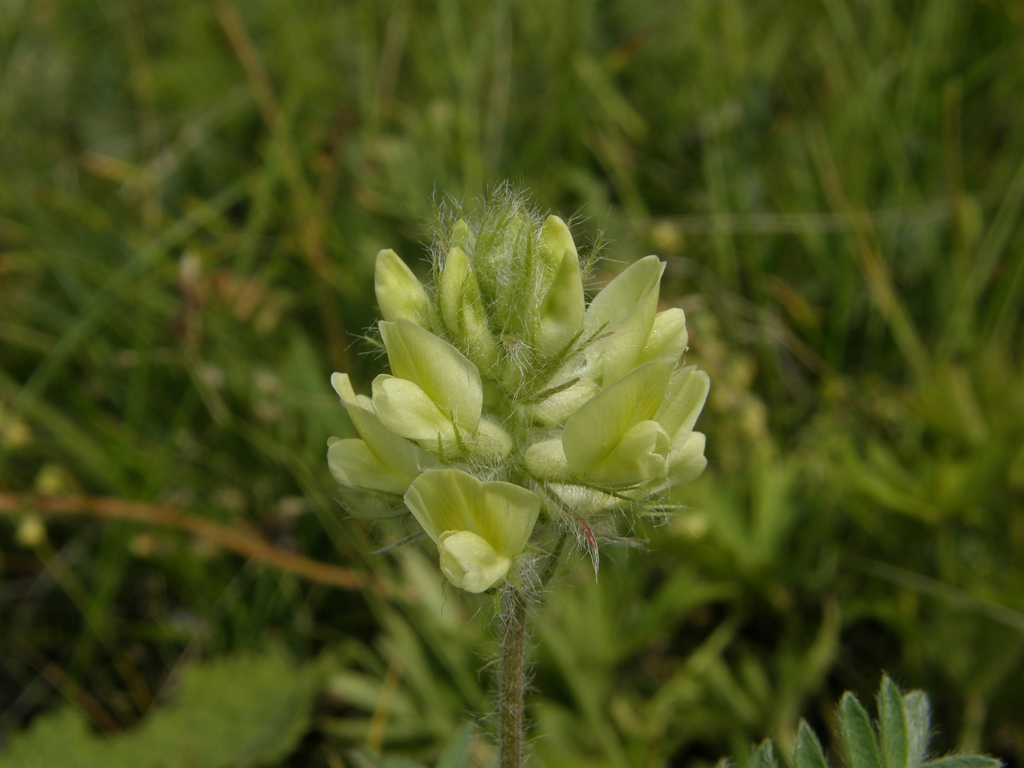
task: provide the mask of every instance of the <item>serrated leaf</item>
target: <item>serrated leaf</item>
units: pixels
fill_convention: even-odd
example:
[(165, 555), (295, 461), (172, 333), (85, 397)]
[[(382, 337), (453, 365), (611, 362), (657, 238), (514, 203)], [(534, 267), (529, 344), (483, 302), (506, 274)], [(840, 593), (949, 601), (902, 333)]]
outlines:
[(139, 750), (136, 766), (158, 765), (153, 759), (152, 754), (176, 755), (183, 765), (217, 768), (224, 766), (261, 766), (275, 763), (288, 754), (309, 727), (314, 689), (309, 671), (303, 674), (292, 665), (274, 656), (246, 654), (217, 660), (193, 667), (184, 674), (176, 702), (145, 722), (131, 737)]
[(814, 732), (806, 722), (801, 719), (793, 755), (794, 768), (827, 768), (827, 763), (819, 740)]
[(890, 768), (914, 768), (909, 759), (908, 736), (904, 701), (897, 687), (887, 675), (883, 676), (877, 699), (879, 726), (879, 739), (886, 766)]
[(841, 699), (839, 714), (840, 718), (840, 728), (844, 746), (851, 768), (883, 768), (883, 763), (868, 714), (854, 695), (846, 692)]
[(753, 754), (748, 768), (778, 768), (778, 764), (774, 756), (774, 750), (772, 740), (766, 740), (760, 744)]
[(69, 706), (40, 716), (33, 721), (29, 728), (13, 736), (6, 750), (0, 756), (0, 768), (51, 768), (55, 766), (73, 766), (77, 768), (102, 768), (107, 765), (106, 759), (96, 747), (102, 742), (90, 729), (84, 718)]
[(79, 768), (254, 768), (276, 764), (290, 753), (309, 727), (315, 686), (314, 676), (270, 655), (243, 655), (194, 666), (185, 672), (175, 702), (150, 714), (137, 729), (114, 737), (103, 737), (93, 734), (78, 713), (68, 710), (40, 717), (28, 731), (12, 739), (10, 747), (0, 758), (0, 768), (50, 768), (55, 765)]
[(998, 768), (1003, 765), (1001, 761), (991, 757), (976, 755), (954, 755), (941, 758), (922, 764), (921, 768)]
[(930, 734), (930, 703), (927, 696), (921, 691), (913, 691), (903, 696), (904, 709), (906, 717), (908, 740), (908, 759), (911, 766), (917, 766), (925, 760)]

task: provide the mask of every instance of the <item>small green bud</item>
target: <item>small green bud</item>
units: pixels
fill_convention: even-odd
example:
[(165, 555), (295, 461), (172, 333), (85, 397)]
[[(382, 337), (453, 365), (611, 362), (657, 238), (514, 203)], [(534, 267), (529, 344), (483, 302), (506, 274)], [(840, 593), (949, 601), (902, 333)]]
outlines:
[(545, 251), (552, 255), (561, 247), (562, 253), (553, 257), (554, 267), (553, 274), (540, 308), (538, 326), (536, 330), (535, 343), (538, 350), (544, 356), (555, 356), (582, 334), (585, 309), (583, 288), (579, 260), (573, 241), (564, 222), (556, 217), (549, 217), (543, 228)]
[(534, 477), (541, 480), (561, 479), (568, 475), (569, 469), (561, 436), (553, 438), (541, 439), (530, 444), (527, 448), (524, 455), (524, 461), (527, 471)]
[(578, 255), (572, 235), (564, 220), (557, 216), (551, 215), (546, 218), (541, 230), (541, 257), (549, 266), (548, 272), (554, 272), (558, 267), (567, 251), (578, 261)]
[(411, 270), (392, 249), (384, 249), (377, 254), (375, 269), (375, 291), (380, 310), (385, 320), (405, 319), (424, 325), (429, 315), (429, 302), (424, 288)]
[(458, 247), (465, 251), (470, 248), (474, 240), (469, 225), (465, 220), (460, 218), (453, 225), (449, 240), (449, 247)]
[(488, 463), (498, 462), (508, 457), (513, 448), (513, 440), (507, 431), (495, 420), (485, 417), (480, 420), (473, 448), (473, 456), (478, 460)]
[(498, 347), (487, 325), (483, 302), (478, 283), (464, 250), (456, 246), (449, 251), (440, 274), (438, 284), (438, 299), (441, 319), (446, 329), (457, 343), (477, 365), (486, 368), (494, 365), (498, 357)]

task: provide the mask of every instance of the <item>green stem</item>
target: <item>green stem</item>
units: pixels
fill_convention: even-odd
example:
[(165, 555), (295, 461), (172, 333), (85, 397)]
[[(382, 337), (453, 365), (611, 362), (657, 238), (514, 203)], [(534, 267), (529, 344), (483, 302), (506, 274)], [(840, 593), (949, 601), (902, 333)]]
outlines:
[(521, 768), (524, 730), (524, 695), (526, 683), (526, 603), (520, 587), (511, 587), (502, 598), (501, 615), (504, 626), (500, 674), (499, 714), (500, 722), (500, 768)]

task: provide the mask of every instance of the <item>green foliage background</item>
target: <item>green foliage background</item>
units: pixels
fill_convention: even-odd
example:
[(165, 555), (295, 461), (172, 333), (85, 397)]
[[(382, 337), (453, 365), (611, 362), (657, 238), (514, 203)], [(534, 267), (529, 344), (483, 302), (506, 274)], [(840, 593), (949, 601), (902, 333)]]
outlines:
[[(801, 715), (826, 733), (843, 689), (869, 699), (882, 672), (931, 695), (939, 752), (957, 745), (1024, 763), (1024, 337), (1024, 56), (1024, 6), (1017, 0), (794, 0), (782, 6), (741, 0), (522, 2), (262, 0), (258, 2), (8, 0), (0, 11), (0, 751), (42, 713), (78, 713), (103, 733), (158, 733), (176, 720), (175, 695), (195, 661), (233, 656), (264, 672), (233, 674), (236, 698), (255, 697), (282, 657), (321, 681), (287, 691), (312, 708), (262, 751), (217, 758), (229, 726), (195, 731), (215, 765), (337, 765), (344, 750), (380, 750), (397, 758), (436, 759), (460, 723), (487, 712), (488, 605), (444, 589), (431, 552), (414, 544), (372, 555), (403, 532), (349, 520), (325, 466), (326, 437), (350, 429), (327, 381), (331, 370), (348, 370), (365, 386), (382, 364), (358, 338), (375, 318), (371, 268), (377, 249), (390, 246), (414, 263), (430, 237), (434, 205), (447, 196), (470, 205), (505, 178), (530, 189), (539, 205), (575, 219), (578, 240), (605, 238), (603, 277), (651, 251), (668, 261), (663, 300), (688, 310), (692, 359), (712, 375), (712, 396), (703, 416), (710, 470), (676, 500), (689, 508), (661, 527), (625, 532), (648, 541), (648, 551), (605, 545), (599, 582), (582, 557), (539, 613), (535, 635), (534, 758), (537, 766), (663, 766), (711, 761), (770, 735), (783, 755), (793, 747)], [(178, 509), (371, 577), (375, 588), (335, 589), (154, 524), (43, 514), (36, 495), (123, 500)], [(193, 764), (167, 746), (166, 766)], [(488, 760), (486, 740), (475, 739), (476, 762)]]

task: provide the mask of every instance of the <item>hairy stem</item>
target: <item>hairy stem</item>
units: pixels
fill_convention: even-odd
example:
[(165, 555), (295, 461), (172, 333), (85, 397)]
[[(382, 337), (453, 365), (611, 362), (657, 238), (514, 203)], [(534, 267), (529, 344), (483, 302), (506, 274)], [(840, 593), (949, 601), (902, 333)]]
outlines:
[(500, 768), (521, 768), (524, 730), (524, 697), (526, 682), (526, 604), (523, 593), (519, 587), (512, 587), (502, 596), (501, 616), (504, 628), (501, 656), (499, 706), (500, 730)]

